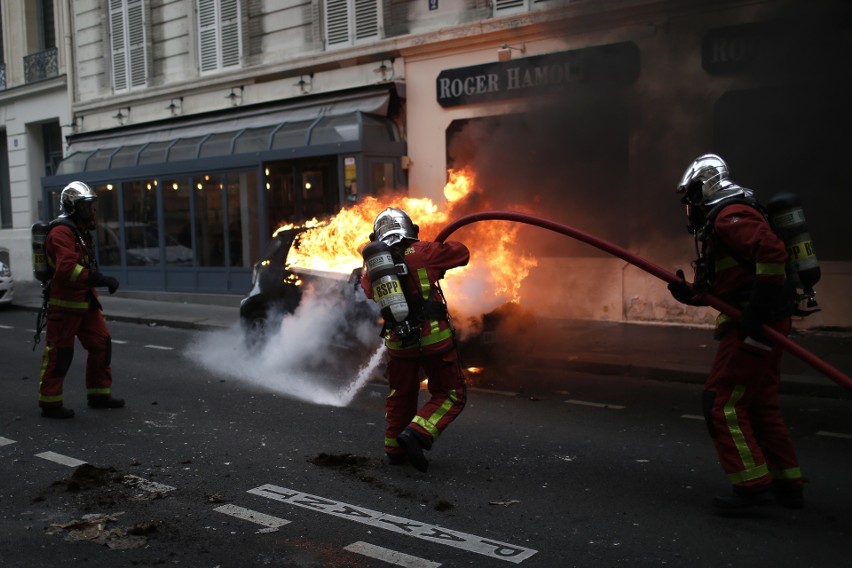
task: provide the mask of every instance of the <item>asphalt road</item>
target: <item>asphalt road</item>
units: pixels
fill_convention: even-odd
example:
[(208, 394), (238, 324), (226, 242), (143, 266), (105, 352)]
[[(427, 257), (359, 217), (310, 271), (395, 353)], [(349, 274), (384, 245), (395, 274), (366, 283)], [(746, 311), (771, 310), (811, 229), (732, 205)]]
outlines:
[[(242, 379), (226, 367), (270, 355), (243, 353), (234, 331), (200, 332), (113, 322), (115, 394), (128, 400), (126, 409), (103, 411), (86, 409), (83, 382), (85, 352), (79, 346), (66, 383), (66, 404), (78, 412), (71, 421), (41, 419), (35, 402), (42, 345), (32, 352), (33, 313), (0, 310), (0, 566), (256, 566), (307, 567), (568, 566), (842, 566), (852, 557), (852, 401), (791, 396), (781, 399), (808, 479), (806, 509), (795, 511), (772, 506), (740, 519), (714, 514), (709, 501), (728, 489), (700, 417), (699, 385), (555, 372), (562, 389), (534, 394), (471, 388), (467, 409), (431, 452), (429, 473), (387, 465), (382, 456), (384, 385), (372, 379), (346, 407), (312, 403), (312, 395), (348, 385), (356, 373), (349, 367), (333, 369), (309, 384), (292, 369), (264, 379), (253, 366)], [(513, 369), (515, 384), (523, 384), (523, 374), (542, 371)]]

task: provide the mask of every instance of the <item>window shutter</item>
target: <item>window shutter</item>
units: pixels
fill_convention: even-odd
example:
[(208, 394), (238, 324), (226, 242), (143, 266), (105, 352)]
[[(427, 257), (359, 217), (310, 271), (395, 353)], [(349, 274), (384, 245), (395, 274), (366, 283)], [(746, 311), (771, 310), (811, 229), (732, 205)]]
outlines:
[(199, 38), (199, 56), (200, 70), (202, 74), (216, 71), (223, 68), (239, 66), (241, 62), (242, 49), (240, 11), (240, 0), (198, 0)]
[(134, 1), (132, 0), (128, 2), (127, 11), (127, 24), (129, 51), (130, 75), (130, 87), (136, 87), (145, 86), (147, 79), (147, 69), (143, 5), (141, 0)]
[(351, 43), (349, 32), (349, 4), (348, 0), (325, 0), (326, 41), (328, 46), (334, 46), (345, 45)]
[(222, 58), (221, 67), (227, 67), (235, 66), (240, 64), (240, 18), (238, 0), (221, 0), (221, 42)]
[(215, 0), (198, 0), (199, 30), (199, 49), (200, 69), (202, 73), (216, 70), (218, 66), (217, 31), (216, 4)]
[(379, 22), (378, 5), (377, 0), (355, 0), (355, 23), (354, 27), (355, 31), (355, 41), (379, 36)]
[(127, 55), (124, 11), (125, 7), (122, 0), (110, 0), (109, 9), (109, 14), (111, 33), (111, 44), (113, 87), (114, 91), (122, 91), (128, 89), (127, 70)]
[(527, 0), (495, 0), (494, 5), (495, 14), (496, 13), (515, 11), (523, 11), (527, 6)]

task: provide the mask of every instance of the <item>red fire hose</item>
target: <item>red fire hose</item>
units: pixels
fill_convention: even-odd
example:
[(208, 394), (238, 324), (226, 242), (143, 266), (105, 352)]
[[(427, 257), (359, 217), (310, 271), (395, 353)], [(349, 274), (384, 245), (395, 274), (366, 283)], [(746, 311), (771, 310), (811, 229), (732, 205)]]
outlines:
[[(614, 244), (574, 228), (522, 213), (506, 211), (489, 211), (464, 216), (451, 223), (440, 232), (435, 240), (441, 242), (458, 229), (472, 223), (488, 220), (512, 221), (541, 227), (574, 238), (611, 254), (669, 283), (679, 281), (677, 277), (656, 264), (638, 256)], [(763, 332), (773, 340), (778, 342), (787, 350), (846, 389), (852, 390), (852, 379), (845, 374), (775, 330), (764, 325)], [(699, 297), (708, 305), (736, 319), (740, 318), (740, 311), (712, 295), (704, 293)]]

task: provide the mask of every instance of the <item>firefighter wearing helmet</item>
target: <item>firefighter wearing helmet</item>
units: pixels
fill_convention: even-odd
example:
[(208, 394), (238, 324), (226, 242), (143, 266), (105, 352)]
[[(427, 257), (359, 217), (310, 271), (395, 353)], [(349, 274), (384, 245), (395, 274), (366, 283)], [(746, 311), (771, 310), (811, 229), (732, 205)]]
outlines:
[(732, 494), (714, 498), (714, 506), (724, 511), (736, 511), (763, 504), (772, 493), (783, 506), (798, 508), (803, 506), (803, 479), (791, 438), (779, 409), (778, 393), (782, 348), (767, 339), (761, 329), (764, 324), (785, 335), (790, 331), (794, 292), (786, 281), (785, 268), (788, 254), (783, 241), (775, 234), (753, 192), (734, 183), (724, 160), (713, 153), (699, 157), (686, 169), (676, 189), (686, 207), (689, 231), (694, 234), (699, 257), (695, 262), (694, 289), (685, 282), (682, 269), (677, 271), (680, 281), (668, 285), (675, 299), (689, 305), (702, 305), (699, 292), (705, 291), (742, 310), (739, 322), (722, 313), (716, 321), (715, 338), (720, 342), (703, 392), (703, 411), (720, 463), (732, 486)]
[(60, 194), (60, 216), (50, 223), (44, 246), (52, 277), (46, 286), (47, 316), (46, 341), (41, 370), (38, 401), (44, 416), (50, 418), (72, 418), (75, 412), (63, 405), (63, 383), (73, 357), (75, 337), (79, 340), (88, 353), (86, 368), (86, 385), (88, 405), (93, 408), (121, 408), (125, 401), (111, 397), (111, 340), (98, 299), (97, 287), (107, 287), (111, 295), (119, 287), (118, 280), (99, 272), (94, 255), (93, 241), (90, 231), (96, 229), (97, 195), (86, 183), (75, 181), (67, 185)]
[[(375, 218), (370, 244), (363, 249), (365, 265), (361, 283), (366, 295), (380, 304), (385, 323), (382, 333), (389, 355), (387, 374), (390, 392), (386, 400), (385, 452), (392, 465), (403, 465), (407, 460), (419, 471), (425, 472), (429, 466), (423, 450), (430, 450), (439, 436), (460, 414), (466, 403), (466, 389), (458, 358), (453, 329), (447, 310), (446, 302), (438, 283), (448, 269), (467, 265), (471, 253), (461, 242), (432, 242), (419, 240), (419, 228), (403, 210), (388, 207)], [(428, 379), (429, 399), (421, 408), (417, 408), (422, 369)]]

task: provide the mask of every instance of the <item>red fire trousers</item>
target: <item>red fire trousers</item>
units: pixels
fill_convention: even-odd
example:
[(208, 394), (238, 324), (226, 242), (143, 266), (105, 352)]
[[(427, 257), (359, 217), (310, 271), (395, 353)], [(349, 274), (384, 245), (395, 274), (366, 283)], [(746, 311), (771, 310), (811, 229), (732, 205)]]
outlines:
[[(405, 427), (410, 426), (421, 434), (429, 447), (461, 412), (466, 404), (466, 389), (455, 349), (442, 354), (412, 358), (390, 357), (387, 367), (387, 374), (390, 391), (386, 401), (386, 417), (385, 450), (387, 454), (400, 454), (404, 453), (395, 439)], [(428, 387), (431, 397), (419, 410), (417, 409), (420, 384), (419, 372), (422, 367), (428, 379)]]
[[(791, 438), (780, 411), (778, 395), (782, 349), (777, 345), (764, 349), (746, 337), (742, 329), (732, 328), (721, 336), (710, 375), (705, 385), (704, 398), (704, 414), (721, 465), (732, 484), (743, 486), (768, 486), (774, 481), (797, 485), (802, 484), (802, 476)], [(771, 326), (785, 335), (790, 331), (791, 323), (789, 318)]]
[(112, 383), (111, 364), (111, 339), (102, 312), (98, 309), (92, 309), (85, 312), (75, 313), (53, 311), (47, 313), (46, 344), (42, 362), (39, 387), (39, 407), (63, 406), (63, 381), (73, 358), (75, 338), (79, 338), (82, 345), (88, 352), (86, 368), (86, 386), (88, 395), (109, 395)]

